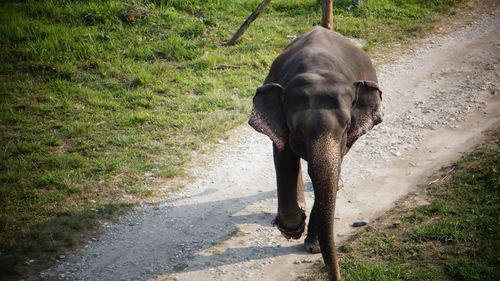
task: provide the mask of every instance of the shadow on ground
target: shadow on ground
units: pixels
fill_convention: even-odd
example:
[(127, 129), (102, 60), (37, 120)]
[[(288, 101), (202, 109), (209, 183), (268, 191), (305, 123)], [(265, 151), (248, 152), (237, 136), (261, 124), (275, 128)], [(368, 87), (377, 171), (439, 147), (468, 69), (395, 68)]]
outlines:
[[(70, 258), (68, 265), (60, 265), (55, 272), (50, 272), (45, 278), (56, 277), (59, 272), (71, 272), (75, 280), (146, 280), (162, 275), (166, 275), (176, 272), (196, 271), (218, 267), (224, 265), (290, 254), (306, 254), (301, 243), (295, 246), (283, 247), (265, 246), (230, 248), (222, 252), (207, 253), (211, 247), (228, 239), (237, 232), (239, 224), (255, 224), (268, 227), (276, 214), (265, 212), (257, 212), (238, 216), (239, 212), (254, 204), (276, 197), (276, 191), (262, 192), (248, 196), (190, 204), (194, 198), (224, 198), (215, 187), (189, 197), (180, 197), (168, 199), (131, 212), (121, 217), (119, 223), (114, 225), (110, 231), (79, 257)], [(310, 190), (310, 182), (305, 189)], [(74, 264), (81, 264), (77, 268)]]

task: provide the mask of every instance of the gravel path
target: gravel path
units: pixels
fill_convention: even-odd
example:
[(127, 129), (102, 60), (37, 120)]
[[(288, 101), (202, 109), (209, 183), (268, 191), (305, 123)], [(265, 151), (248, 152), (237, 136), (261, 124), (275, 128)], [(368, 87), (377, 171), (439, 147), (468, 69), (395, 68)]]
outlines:
[[(204, 280), (291, 280), (300, 275), (309, 264), (321, 256), (308, 254), (303, 250), (302, 241), (287, 241), (269, 224), (275, 214), (277, 204), (270, 141), (264, 136), (256, 133), (245, 125), (234, 131), (227, 141), (221, 141), (213, 153), (190, 165), (188, 172), (196, 177), (187, 183), (186, 188), (174, 197), (154, 204), (142, 205), (119, 219), (119, 223), (106, 223), (106, 233), (87, 242), (84, 249), (65, 258), (57, 266), (40, 274), (43, 280)], [(339, 191), (335, 227), (340, 241), (345, 240), (354, 230), (349, 224), (361, 219), (369, 222), (393, 206), (394, 202), (415, 189), (434, 170), (456, 158), (481, 140), (483, 131), (500, 126), (499, 68), (500, 62), (500, 14), (498, 6), (480, 18), (445, 35), (435, 35), (425, 39), (408, 54), (401, 57), (395, 62), (378, 68), (379, 80), (383, 92), (385, 121), (359, 140), (344, 160), (342, 178), (345, 188)], [(312, 205), (313, 196), (310, 181), (306, 175), (308, 207)]]

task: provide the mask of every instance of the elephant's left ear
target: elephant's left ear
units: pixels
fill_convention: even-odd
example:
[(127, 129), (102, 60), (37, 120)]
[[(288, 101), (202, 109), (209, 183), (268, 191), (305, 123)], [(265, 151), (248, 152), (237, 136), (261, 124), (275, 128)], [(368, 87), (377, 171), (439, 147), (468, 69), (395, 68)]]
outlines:
[(266, 84), (258, 88), (253, 100), (253, 108), (248, 122), (255, 130), (268, 136), (275, 144), (279, 151), (282, 151), (285, 147), (288, 136), (288, 129), (286, 125), (286, 120), (284, 112), (282, 99), (283, 89), (281, 85), (274, 83)]
[(382, 122), (383, 116), (381, 105), (382, 97), (382, 93), (377, 83), (372, 81), (358, 81), (353, 84), (355, 88), (355, 98), (353, 102), (353, 106), (351, 109), (351, 126), (347, 134), (347, 146), (351, 147), (356, 140), (371, 129), (376, 125)]
[(353, 84), (356, 89), (357, 98), (359, 98), (359, 95), (362, 95), (371, 92), (373, 92), (373, 90), (377, 90), (378, 91), (380, 100), (382, 100), (382, 92), (376, 82), (367, 80), (360, 80), (362, 81), (357, 81)]

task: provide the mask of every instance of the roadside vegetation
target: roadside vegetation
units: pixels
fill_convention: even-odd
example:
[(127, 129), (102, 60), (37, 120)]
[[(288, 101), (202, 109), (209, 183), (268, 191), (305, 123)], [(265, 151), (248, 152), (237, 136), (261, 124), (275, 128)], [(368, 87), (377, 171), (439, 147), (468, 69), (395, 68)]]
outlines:
[[(437, 174), (425, 190), (403, 202), (384, 217), (358, 233), (341, 247), (341, 272), (345, 281), (360, 281), (369, 280), (373, 281), (420, 280), (438, 281), (452, 280), (475, 281), (491, 281), (500, 280), (500, 195), (500, 133), (497, 133), (495, 140), (488, 142), (469, 155)], [(303, 281), (326, 280), (326, 274), (319, 268), (323, 266), (319, 263), (315, 265), (314, 273)], [(416, 198), (425, 204), (417, 206), (412, 205)]]
[[(64, 248), (77, 244), (76, 233), (95, 228), (97, 219), (113, 215), (119, 204), (167, 193), (166, 179), (182, 174), (182, 165), (199, 151), (208, 149), (230, 129), (244, 122), (247, 117), (255, 87), (261, 83), (273, 59), (290, 41), (286, 35), (298, 35), (320, 22), (319, 0), (273, 0), (235, 47), (225, 47), (220, 44), (227, 40), (261, 0), (170, 0), (88, 1), (50, 0), (42, 1), (26, 0), (22, 1), (1, 1), (0, 6), (0, 161), (0, 277), (20, 272), (19, 266), (27, 264), (44, 266), (54, 260)], [(368, 51), (423, 35), (433, 27), (437, 20), (452, 13), (454, 5), (467, 0), (366, 0), (360, 8), (350, 7), (351, 0), (336, 0), (335, 5), (336, 30), (346, 35), (366, 39)]]

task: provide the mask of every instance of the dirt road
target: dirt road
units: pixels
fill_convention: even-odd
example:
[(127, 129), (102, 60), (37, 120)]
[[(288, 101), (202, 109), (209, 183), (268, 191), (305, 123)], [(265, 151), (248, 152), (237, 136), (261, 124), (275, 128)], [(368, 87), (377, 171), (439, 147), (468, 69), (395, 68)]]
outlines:
[[(301, 274), (306, 267), (321, 255), (309, 255), (303, 250), (302, 241), (287, 241), (269, 224), (276, 212), (276, 194), (270, 142), (265, 136), (255, 133), (245, 125), (232, 132), (233, 137), (219, 144), (213, 153), (190, 165), (189, 171), (196, 179), (187, 182), (185, 190), (172, 198), (155, 204), (142, 206), (122, 217), (117, 224), (106, 224), (107, 230), (104, 235), (88, 241), (84, 249), (63, 260), (55, 267), (40, 276), (45, 279), (90, 280), (292, 280)], [(359, 140), (344, 161), (342, 179), (345, 186), (339, 193), (335, 229), (340, 241), (344, 240), (355, 230), (349, 225), (360, 218), (369, 222), (388, 209), (401, 197), (414, 190), (435, 170), (459, 156), (481, 140), (483, 131), (500, 126), (499, 68), (500, 63), (500, 14), (498, 7), (447, 34), (435, 35), (425, 39), (394, 63), (378, 67), (385, 114), (384, 122)], [(310, 181), (306, 175), (308, 205), (310, 209), (313, 198)]]

